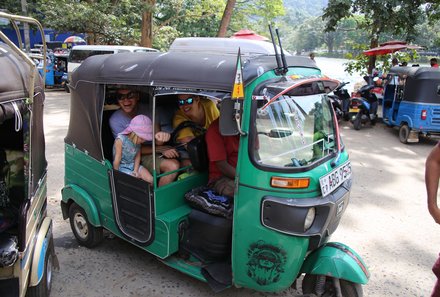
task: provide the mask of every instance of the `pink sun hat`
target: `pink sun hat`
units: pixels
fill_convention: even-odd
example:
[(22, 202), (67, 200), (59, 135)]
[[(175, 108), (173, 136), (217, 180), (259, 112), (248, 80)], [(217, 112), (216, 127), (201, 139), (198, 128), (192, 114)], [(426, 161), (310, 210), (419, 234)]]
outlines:
[(131, 120), (129, 126), (120, 134), (129, 134), (133, 132), (138, 136), (147, 141), (151, 141), (153, 137), (153, 132), (151, 119), (144, 115), (139, 115), (137, 116), (136, 116)]

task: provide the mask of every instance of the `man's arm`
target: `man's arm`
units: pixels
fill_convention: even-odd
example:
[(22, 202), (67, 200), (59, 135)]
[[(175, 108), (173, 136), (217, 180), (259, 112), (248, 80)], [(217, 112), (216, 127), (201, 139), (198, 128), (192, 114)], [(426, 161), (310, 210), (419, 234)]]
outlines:
[(232, 166), (225, 160), (219, 160), (221, 161), (216, 161), (215, 163), (217, 167), (223, 175), (232, 179), (235, 179), (236, 169)]
[(427, 194), (427, 198), (428, 208), (431, 215), (438, 224), (440, 224), (440, 210), (437, 203), (437, 197), (438, 189), (440, 174), (440, 146), (436, 145), (428, 156), (426, 160), (425, 167), (425, 182)]

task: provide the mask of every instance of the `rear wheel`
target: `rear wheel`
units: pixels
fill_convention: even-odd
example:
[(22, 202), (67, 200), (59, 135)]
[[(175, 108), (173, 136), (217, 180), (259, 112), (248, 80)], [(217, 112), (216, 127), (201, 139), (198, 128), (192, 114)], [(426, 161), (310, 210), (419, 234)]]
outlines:
[(355, 130), (360, 130), (362, 122), (362, 116), (361, 112), (358, 112), (355, 117), (353, 121), (353, 126)]
[(53, 246), (53, 240), (51, 240), (45, 256), (44, 265), (44, 269), (42, 278), (39, 283), (35, 286), (29, 288), (26, 294), (27, 297), (46, 297), (50, 295), (51, 288), (52, 284), (52, 275), (53, 263), (52, 261), (53, 257), (52, 253), (53, 249), (52, 244)]
[(407, 144), (408, 142), (409, 135), (410, 133), (410, 129), (407, 124), (404, 124), (400, 127), (399, 132), (399, 139), (401, 143)]
[(80, 206), (73, 202), (69, 209), (69, 217), (71, 228), (79, 244), (89, 248), (91, 248), (99, 244), (103, 239), (103, 229), (100, 227), (96, 227), (91, 224), (88, 220), (87, 216), (84, 210)]
[[(314, 294), (318, 296), (326, 297), (330, 297), (337, 296), (337, 287), (335, 284), (335, 278), (317, 275), (306, 274), (302, 283), (303, 294)], [(339, 279), (339, 281), (342, 297), (362, 297), (363, 293), (361, 285), (345, 280)], [(317, 283), (322, 280), (322, 287), (318, 289)], [(321, 290), (322, 288), (322, 292), (316, 292)], [(323, 277), (323, 279), (320, 278)]]

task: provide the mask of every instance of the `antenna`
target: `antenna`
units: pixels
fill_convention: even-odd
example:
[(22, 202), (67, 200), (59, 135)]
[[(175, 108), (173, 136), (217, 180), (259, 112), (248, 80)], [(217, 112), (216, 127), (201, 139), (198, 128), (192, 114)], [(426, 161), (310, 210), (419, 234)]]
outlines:
[(283, 70), (282, 72), (283, 74), (287, 73), (288, 69), (288, 68), (284, 52), (283, 53), (283, 48), (282, 46), (278, 28), (275, 29), (275, 30), (277, 37), (280, 48), (281, 58), (283, 66)]
[(276, 73), (278, 74), (282, 74), (282, 70), (280, 73), (281, 68), (282, 69), (280, 57), (278, 53), (277, 47), (276, 44), (273, 33), (271, 25), (269, 23), (269, 29), (271, 37), (272, 42), (274, 47), (276, 62), (277, 62), (277, 66)]

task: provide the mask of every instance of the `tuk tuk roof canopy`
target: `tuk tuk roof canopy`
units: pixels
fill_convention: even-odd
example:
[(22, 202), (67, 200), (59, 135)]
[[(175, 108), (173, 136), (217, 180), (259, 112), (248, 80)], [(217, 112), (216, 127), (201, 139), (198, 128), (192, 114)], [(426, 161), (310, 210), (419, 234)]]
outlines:
[[(32, 171), (29, 177), (30, 192), (27, 198), (30, 198), (38, 188), (39, 181), (46, 172), (47, 164), (45, 156), (45, 145), (43, 124), (44, 91), (42, 77), (38, 75), (37, 70), (30, 67), (23, 58), (18, 55), (15, 51), (5, 44), (0, 44), (0, 68), (3, 74), (0, 80), (0, 133), (3, 137), (0, 138), (0, 148), (15, 150), (18, 144), (23, 148), (23, 143), (30, 148), (30, 162), (29, 167)], [(34, 89), (35, 93), (31, 104), (26, 100), (29, 96), (29, 78), (33, 70), (36, 76)], [(20, 133), (15, 133), (14, 126), (18, 124), (16, 115), (18, 111), (21, 113), (21, 117), (24, 122), (20, 129)], [(26, 137), (25, 127), (29, 127), (30, 137)], [(33, 116), (23, 116), (31, 112)]]
[[(97, 83), (142, 85), (146, 86), (164, 86), (174, 88), (184, 88), (231, 92), (235, 78), (237, 55), (226, 55), (193, 53), (169, 52), (167, 53), (126, 53), (92, 56), (85, 60), (72, 75), (71, 87), (76, 88), (79, 81), (88, 81)], [(263, 56), (242, 58), (243, 76), (243, 81), (246, 86), (260, 75), (277, 67), (275, 56)], [(312, 60), (305, 57), (291, 56), (286, 56), (287, 64), (291, 66), (313, 68), (317, 69), (316, 63)]]
[(13, 99), (24, 98), (28, 96), (28, 85), (29, 81), (30, 69), (24, 60), (23, 60), (16, 54), (5, 44), (0, 44), (0, 68), (3, 74), (0, 80), (0, 103), (3, 102), (13, 100)]
[[(106, 93), (105, 85), (116, 85), (151, 86), (165, 92), (171, 92), (177, 89), (185, 89), (203, 93), (208, 92), (232, 93), (237, 67), (237, 55), (171, 52), (165, 53), (140, 53), (124, 53), (108, 55), (98, 55), (87, 58), (72, 74), (72, 79), (70, 85), (71, 93), (70, 122), (65, 142), (74, 145), (97, 160), (104, 160), (104, 145), (99, 136), (102, 132), (103, 110)], [(243, 76), (243, 84), (247, 85), (266, 72), (277, 68), (275, 56), (262, 56), (242, 58)], [(293, 67), (301, 67), (319, 70), (314, 61), (306, 57), (286, 56), (287, 64)]]
[(433, 80), (440, 80), (440, 70), (439, 68), (431, 67), (412, 67), (408, 66), (406, 67), (398, 66), (390, 69), (389, 74), (396, 74), (400, 76), (401, 77), (406, 76), (404, 77), (409, 77), (416, 80), (428, 79)]
[(411, 102), (420, 102), (432, 104), (440, 104), (440, 96), (437, 94), (440, 83), (440, 69), (432, 67), (394, 67), (390, 69), (389, 75), (398, 75), (402, 79), (404, 79), (404, 96), (403, 100)]

